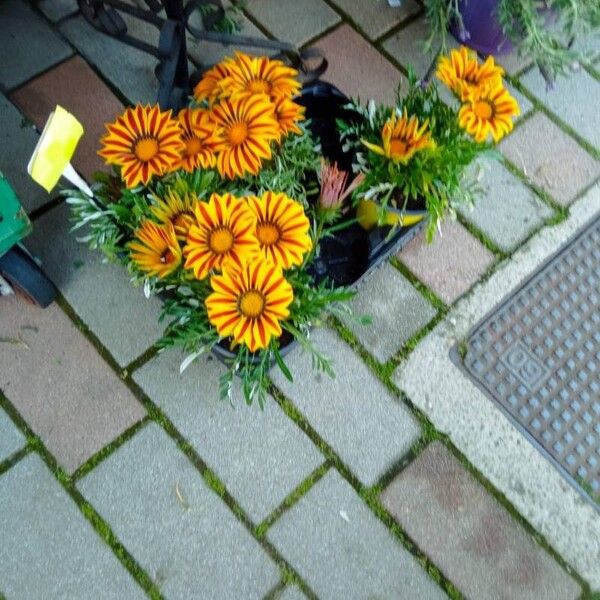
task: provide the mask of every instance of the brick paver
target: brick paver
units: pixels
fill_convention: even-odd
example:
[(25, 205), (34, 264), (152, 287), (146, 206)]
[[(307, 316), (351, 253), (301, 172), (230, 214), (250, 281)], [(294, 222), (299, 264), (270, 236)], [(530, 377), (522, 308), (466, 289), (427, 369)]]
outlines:
[(140, 599), (145, 597), (144, 593), (105, 543), (86, 520), (73, 501), (37, 455), (28, 455), (0, 477), (0, 529), (2, 536), (0, 547), (0, 591), (12, 600), (51, 599), (67, 598)]
[(516, 600), (566, 600), (578, 598), (581, 591), (573, 579), (536, 543), (439, 442), (433, 442), (390, 485), (382, 495), (383, 502), (407, 533), (459, 588), (469, 599), (496, 598), (509, 598)]
[(188, 599), (192, 595), (215, 598), (260, 598), (279, 581), (279, 572), (276, 566), (224, 503), (206, 484), (200, 474), (165, 433), (156, 424), (149, 424), (77, 484), (82, 493), (109, 523), (117, 536), (168, 598)]
[(4, 0), (0, 5), (0, 22), (5, 33), (2, 37), (2, 58), (0, 62), (0, 85), (9, 90), (23, 83), (35, 75), (70, 56), (72, 52), (70, 47), (64, 42), (42, 18), (35, 14), (33, 10), (22, 0)]
[(37, 143), (39, 138), (33, 125), (27, 121), (15, 106), (4, 96), (0, 92), (0, 170), (5, 176), (15, 191), (25, 209), (30, 212), (46, 203), (50, 198), (46, 191), (31, 180), (26, 170), (26, 166)]
[(336, 376), (334, 380), (324, 374), (315, 372), (311, 365), (311, 357), (297, 349), (288, 355), (286, 362), (298, 383), (292, 384), (274, 369), (272, 373), (274, 381), (295, 404), (321, 436), (329, 443), (342, 459), (365, 484), (372, 485), (391, 465), (405, 454), (419, 435), (419, 428), (405, 407), (399, 404), (390, 393), (375, 377), (356, 354), (334, 333), (328, 330), (318, 330), (310, 337), (315, 345), (324, 355), (332, 358)]
[(521, 125), (500, 143), (499, 150), (533, 182), (545, 190), (559, 203), (565, 205), (570, 204), (578, 193), (594, 181), (600, 174), (600, 162), (595, 160), (569, 136), (565, 133), (546, 116), (539, 113), (534, 115)]
[(337, 472), (332, 471), (321, 480), (269, 530), (267, 536), (305, 579), (319, 597), (326, 599), (338, 599), (393, 598), (407, 600), (419, 598), (430, 600), (447, 597), (443, 592), (367, 507), (350, 486)]
[(83, 235), (83, 231), (72, 232), (68, 205), (62, 205), (53, 209), (36, 220), (33, 234), (25, 241), (29, 249), (42, 260), (45, 271), (59, 288), (69, 303), (120, 365), (125, 366), (144, 352), (162, 335), (163, 326), (157, 322), (161, 309), (161, 302), (157, 297), (146, 298), (141, 287), (132, 287), (127, 270), (119, 265), (104, 263), (102, 253), (89, 250), (86, 245), (77, 241), (77, 237)]
[(105, 168), (103, 160), (97, 156), (100, 138), (105, 132), (105, 123), (112, 122), (123, 110), (123, 105), (106, 86), (81, 57), (77, 56), (67, 61), (18, 89), (11, 96), (12, 101), (16, 103), (26, 116), (42, 129), (50, 113), (57, 104), (73, 113), (84, 127), (85, 132), (78, 146), (73, 161), (74, 166), (87, 178), (91, 179), (94, 172)]
[(0, 388), (65, 469), (71, 472), (126, 429), (144, 416), (144, 410), (122, 382), (109, 368), (93, 347), (56, 304), (42, 310), (14, 297), (1, 298), (0, 336), (12, 342), (0, 344)]
[(25, 438), (22, 433), (18, 430), (9, 416), (0, 408), (0, 463), (8, 458), (13, 454), (23, 448), (26, 442)]
[(342, 25), (326, 36), (318, 40), (315, 46), (323, 50), (330, 65), (322, 79), (329, 81), (338, 87), (348, 96), (354, 98), (359, 97), (363, 102), (372, 98), (377, 101), (390, 103), (394, 102), (398, 83), (404, 79), (400, 72), (360, 35), (348, 25)]
[(333, 0), (336, 5), (345, 13), (372, 39), (380, 37), (393, 28), (407, 19), (419, 13), (420, 7), (415, 0), (404, 0), (399, 7), (391, 7), (386, 0), (373, 0), (370, 2), (357, 2), (354, 0)]
[(600, 151), (600, 112), (597, 100), (600, 96), (600, 82), (582, 69), (570, 74), (568, 78), (563, 77), (557, 79), (552, 90), (547, 90), (546, 83), (538, 69), (533, 69), (521, 78), (521, 83), (537, 97), (545, 105), (571, 127), (584, 139)]
[(245, 6), (250, 13), (268, 29), (276, 38), (287, 41), (299, 46), (314, 38), (327, 29), (333, 26), (340, 21), (340, 16), (322, 0), (302, 0), (302, 2), (295, 2), (275, 0), (249, 0)]
[(482, 275), (494, 261), (493, 255), (458, 222), (448, 219), (442, 226), (441, 234), (436, 235), (432, 243), (428, 244), (422, 234), (413, 239), (397, 256), (423, 283), (429, 287), (448, 305), (468, 290)]
[(219, 378), (225, 370), (213, 357), (200, 359), (180, 375), (179, 367), (184, 355), (172, 349), (163, 353), (143, 367), (133, 376), (150, 398), (160, 406), (198, 453), (217, 474), (240, 504), (256, 523), (267, 517), (301, 481), (325, 460), (305, 434), (286, 416), (270, 396), (263, 411), (258, 406), (246, 407), (238, 380), (235, 384), (233, 404), (219, 398)]
[(352, 302), (352, 309), (356, 316), (366, 315), (372, 317), (372, 324), (367, 326), (349, 322), (348, 324), (357, 338), (378, 361), (385, 362), (395, 354), (408, 339), (428, 323), (436, 315), (436, 310), (396, 269), (386, 262), (359, 285), (357, 298)]
[(466, 206), (460, 208), (461, 214), (482, 231), (502, 250), (511, 251), (526, 239), (532, 231), (538, 228), (553, 214), (553, 210), (538, 198), (535, 193), (496, 160), (482, 161), (483, 176), (480, 182), (482, 192), (477, 199), (474, 207)]

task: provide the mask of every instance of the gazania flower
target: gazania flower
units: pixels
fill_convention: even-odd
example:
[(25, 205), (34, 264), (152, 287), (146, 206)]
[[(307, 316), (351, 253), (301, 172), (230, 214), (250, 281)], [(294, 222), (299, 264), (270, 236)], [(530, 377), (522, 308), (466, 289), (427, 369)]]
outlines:
[(169, 222), (159, 225), (147, 219), (136, 232), (134, 241), (130, 242), (128, 246), (131, 252), (131, 258), (138, 268), (151, 276), (165, 277), (178, 268), (182, 260), (182, 252), (176, 237), (173, 225)]
[(234, 343), (246, 345), (251, 352), (266, 348), (273, 337), (279, 337), (282, 332), (280, 322), (289, 316), (288, 306), (293, 302), (293, 291), (291, 285), (285, 279), (280, 268), (269, 260), (258, 259), (244, 263), (240, 268), (228, 268), (220, 275), (214, 275), (211, 279), (212, 292), (206, 300), (207, 313), (210, 321), (216, 328), (220, 336), (233, 338)]
[(481, 90), (474, 90), (470, 93), (467, 101), (461, 108), (458, 116), (460, 125), (479, 142), (485, 142), (490, 132), (494, 141), (498, 142), (503, 136), (511, 131), (513, 127), (512, 117), (519, 115), (520, 110), (516, 101), (499, 82), (494, 87)]
[(205, 100), (210, 104), (219, 98), (223, 93), (220, 86), (221, 82), (229, 75), (229, 69), (226, 63), (219, 63), (207, 71), (194, 89), (194, 98), (200, 102)]
[(254, 234), (256, 220), (246, 201), (229, 194), (212, 194), (208, 202), (197, 201), (194, 209), (195, 221), (189, 230), (184, 252), (186, 259), (185, 268), (192, 269), (197, 279), (204, 279), (213, 268), (220, 270), (227, 262), (241, 267), (244, 260), (259, 253), (260, 249)]
[(239, 94), (251, 95), (256, 94), (265, 94), (274, 99), (280, 96), (290, 98), (300, 91), (301, 85), (297, 79), (298, 72), (294, 69), (277, 60), (270, 59), (266, 57), (253, 57), (237, 51), (235, 57), (224, 61), (229, 74), (219, 84), (222, 91), (227, 97)]
[(275, 117), (278, 122), (281, 133), (284, 137), (291, 133), (302, 134), (302, 130), (298, 127), (297, 123), (304, 119), (305, 107), (302, 106), (283, 96), (280, 96), (273, 101), (274, 105)]
[(420, 126), (417, 117), (411, 116), (409, 120), (406, 109), (399, 120), (395, 112), (384, 124), (381, 134), (383, 147), (362, 140), (363, 144), (375, 153), (388, 157), (394, 162), (405, 164), (419, 151), (435, 148), (435, 144), (428, 129), (428, 120)]
[(190, 227), (194, 222), (194, 207), (198, 200), (190, 194), (181, 195), (173, 190), (169, 190), (164, 198), (155, 197), (156, 205), (151, 207), (151, 212), (161, 224), (172, 223), (177, 239), (181, 241), (185, 241)]
[(182, 157), (177, 167), (183, 169), (188, 172), (192, 172), (196, 169), (200, 167), (207, 169), (214, 167), (216, 160), (214, 149), (217, 140), (214, 136), (214, 132), (215, 126), (210, 117), (210, 113), (203, 109), (186, 109), (180, 111), (178, 117), (182, 132), (181, 136), (186, 148), (182, 151)]
[(268, 190), (261, 198), (249, 197), (248, 202), (250, 208), (256, 216), (255, 234), (264, 256), (282, 268), (287, 269), (294, 265), (302, 264), (304, 254), (311, 249), (312, 243), (309, 234), (310, 223), (301, 205), (283, 193), (274, 193)]
[(254, 174), (258, 173), (263, 159), (269, 159), (271, 155), (270, 143), (280, 136), (279, 126), (274, 115), (273, 105), (266, 95), (261, 94), (222, 100), (212, 108), (212, 115), (216, 125), (216, 134), (219, 139), (215, 147), (217, 155), (217, 168), (221, 176), (231, 179), (249, 173)]
[(501, 81), (504, 70), (501, 66), (495, 64), (493, 56), (489, 56), (483, 64), (479, 65), (476, 54), (463, 45), (457, 50), (452, 50), (449, 56), (442, 56), (439, 60), (436, 75), (446, 85), (460, 98), (464, 101), (471, 90), (478, 87), (493, 85)]
[(153, 107), (138, 105), (134, 108), (129, 108), (114, 123), (106, 125), (108, 132), (101, 140), (103, 147), (98, 154), (104, 158), (108, 164), (113, 164), (121, 166), (121, 177), (129, 189), (141, 183), (146, 185), (154, 175), (161, 175), (170, 170), (179, 159), (184, 148), (180, 136), (179, 122), (171, 118), (171, 111), (161, 111), (157, 105)]

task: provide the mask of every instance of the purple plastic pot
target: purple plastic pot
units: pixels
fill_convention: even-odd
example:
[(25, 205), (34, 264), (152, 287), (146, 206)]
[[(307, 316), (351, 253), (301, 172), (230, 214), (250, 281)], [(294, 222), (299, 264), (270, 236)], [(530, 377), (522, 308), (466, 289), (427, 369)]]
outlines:
[(463, 21), (463, 28), (458, 21), (451, 23), (451, 32), (458, 41), (485, 55), (500, 55), (509, 53), (513, 48), (511, 41), (505, 36), (498, 21), (497, 12), (499, 0), (459, 0), (458, 5)]

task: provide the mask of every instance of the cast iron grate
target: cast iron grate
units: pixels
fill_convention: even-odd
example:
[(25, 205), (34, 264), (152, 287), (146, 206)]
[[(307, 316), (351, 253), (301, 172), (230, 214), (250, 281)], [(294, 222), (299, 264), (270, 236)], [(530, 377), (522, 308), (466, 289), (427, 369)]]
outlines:
[(539, 270), (478, 325), (469, 336), (462, 366), (486, 393), (498, 404), (514, 423), (559, 469), (576, 488), (600, 509), (600, 218), (597, 219), (568, 243)]

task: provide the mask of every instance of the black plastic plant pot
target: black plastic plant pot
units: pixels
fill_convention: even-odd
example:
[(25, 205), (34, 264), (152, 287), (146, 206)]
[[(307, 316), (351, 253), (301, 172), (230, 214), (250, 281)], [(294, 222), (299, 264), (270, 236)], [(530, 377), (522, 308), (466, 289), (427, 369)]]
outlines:
[[(391, 226), (377, 227), (368, 232), (356, 224), (337, 232), (333, 236), (322, 240), (319, 255), (315, 260), (311, 268), (314, 277), (318, 280), (329, 279), (337, 286), (352, 286), (367, 276), (391, 255), (397, 252), (425, 226), (426, 218), (416, 224), (408, 227), (398, 227), (392, 232)], [(311, 132), (320, 142), (323, 156), (331, 162), (336, 162), (339, 168), (349, 172), (352, 172), (353, 154), (343, 150), (336, 124), (337, 119), (351, 121), (360, 118), (355, 112), (344, 108), (351, 100), (336, 87), (326, 81), (316, 81), (303, 87), (300, 97), (295, 101), (306, 107), (306, 116), (310, 121)], [(424, 210), (425, 207), (416, 206), (412, 208)]]
[[(212, 354), (218, 358), (222, 363), (230, 367), (237, 357), (237, 353), (231, 350), (231, 339), (223, 339), (213, 346), (211, 350)], [(280, 348), (279, 350), (281, 357), (285, 357), (291, 350), (297, 346), (298, 342), (293, 336), (286, 331), (285, 330), (280, 338)], [(260, 358), (258, 354), (252, 355), (250, 362), (252, 365), (256, 365), (260, 363)], [(276, 361), (272, 359), (270, 367), (274, 366)]]

